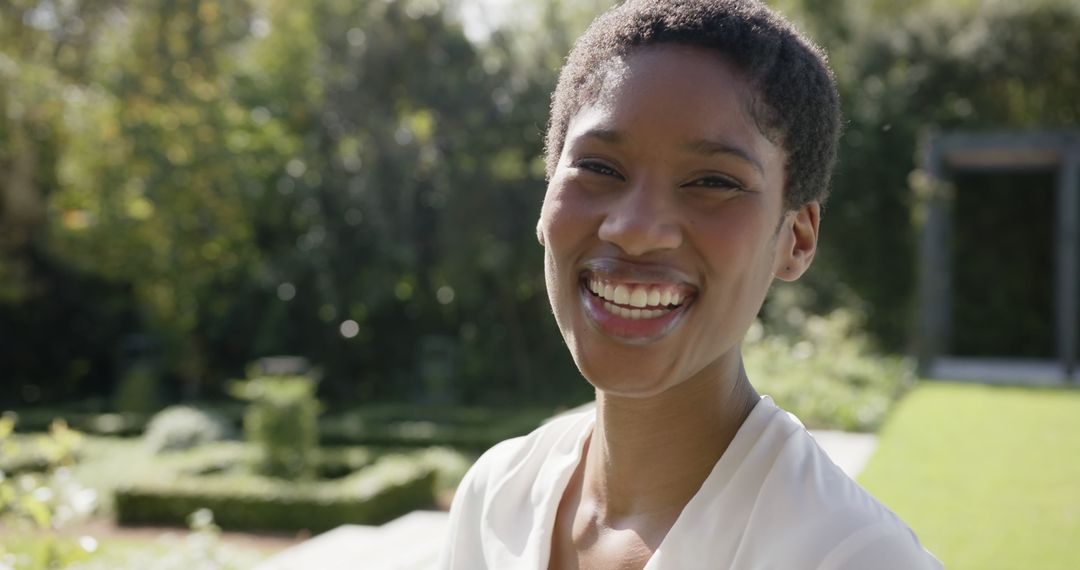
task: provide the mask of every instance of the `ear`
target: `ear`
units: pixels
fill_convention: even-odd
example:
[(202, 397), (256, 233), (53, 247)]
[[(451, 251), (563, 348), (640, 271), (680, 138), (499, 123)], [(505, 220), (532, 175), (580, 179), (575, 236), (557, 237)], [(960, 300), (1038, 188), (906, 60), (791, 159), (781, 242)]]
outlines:
[(542, 219), (538, 221), (536, 228), (536, 235), (539, 242), (541, 246), (546, 246), (542, 230)]
[(784, 215), (777, 239), (777, 252), (773, 272), (776, 278), (786, 281), (793, 281), (799, 278), (810, 266), (815, 253), (818, 239), (821, 209), (819, 201), (812, 201), (795, 210), (789, 211)]

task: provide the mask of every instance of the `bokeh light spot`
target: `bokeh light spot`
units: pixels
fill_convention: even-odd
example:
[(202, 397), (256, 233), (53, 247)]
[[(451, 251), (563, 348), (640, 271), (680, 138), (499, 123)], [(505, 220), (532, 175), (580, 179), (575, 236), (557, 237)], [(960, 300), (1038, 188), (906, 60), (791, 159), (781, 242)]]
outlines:
[(339, 328), (340, 334), (345, 338), (350, 339), (356, 337), (359, 332), (359, 324), (355, 321), (350, 319), (342, 322)]
[(292, 283), (286, 282), (280, 284), (277, 289), (277, 295), (280, 300), (285, 301), (291, 301), (295, 296), (297, 291), (295, 286)]

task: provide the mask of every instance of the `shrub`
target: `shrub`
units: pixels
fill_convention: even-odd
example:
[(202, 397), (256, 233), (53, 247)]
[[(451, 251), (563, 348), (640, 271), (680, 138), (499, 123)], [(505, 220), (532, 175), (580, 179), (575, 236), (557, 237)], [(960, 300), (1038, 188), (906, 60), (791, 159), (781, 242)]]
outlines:
[(375, 460), (376, 454), (366, 447), (346, 446), (320, 447), (314, 455), (314, 463), (313, 468), (318, 479), (334, 479), (347, 476), (368, 466)]
[(147, 361), (141, 361), (132, 364), (121, 376), (118, 387), (114, 396), (114, 408), (120, 412), (141, 413), (150, 413), (161, 407), (160, 373), (154, 365)]
[(826, 316), (806, 316), (796, 310), (790, 315), (787, 332), (765, 336), (761, 323), (753, 324), (744, 343), (744, 361), (749, 377), (759, 392), (773, 397), (777, 404), (798, 416), (808, 427), (866, 431), (876, 429), (899, 394), (914, 383), (914, 367), (909, 360), (879, 354), (873, 351), (866, 335), (859, 331), (855, 317), (850, 311), (838, 310)]
[[(26, 473), (44, 473), (51, 467), (49, 459), (37, 446), (19, 445), (15, 439), (14, 430), (17, 417), (13, 414), (5, 414), (0, 417), (0, 471), (5, 478)], [(0, 496), (0, 511), (4, 505)], [(0, 483), (4, 482), (0, 478)]]
[(503, 440), (528, 433), (540, 425), (543, 420), (551, 416), (554, 410), (550, 408), (499, 409), (447, 406), (411, 406), (377, 405), (361, 407), (323, 418), (320, 425), (321, 441), (334, 443), (417, 447), (446, 446), (474, 451), (483, 451)]
[(452, 494), (476, 459), (476, 455), (468, 455), (456, 450), (445, 447), (431, 447), (418, 453), (418, 458), (422, 463), (431, 467), (435, 473), (435, 492), (441, 494), (448, 493)]
[(318, 445), (318, 414), (321, 407), (315, 396), (316, 380), (305, 376), (260, 376), (234, 385), (233, 391), (235, 395), (250, 402), (244, 417), (244, 428), (246, 439), (260, 447), (259, 469), (266, 475), (292, 479), (300, 479), (312, 476), (312, 457)]
[(171, 406), (153, 416), (148, 425), (144, 437), (145, 446), (154, 453), (185, 450), (207, 443), (232, 438), (234, 435), (231, 427), (226, 420), (212, 413), (187, 406)]
[[(0, 469), (0, 527), (18, 536), (18, 531), (28, 527), (40, 531), (54, 529), (72, 520), (88, 515), (95, 506), (96, 494), (83, 486), (71, 476), (70, 466), (75, 462), (77, 448), (81, 445), (82, 436), (61, 421), (54, 421), (47, 436), (38, 436), (34, 442), (35, 451), (31, 454), (46, 462), (45, 473), (23, 473), (12, 478)], [(7, 545), (0, 543), (0, 568), (66, 568), (69, 563), (82, 559), (86, 552), (62, 540), (58, 536), (49, 534), (34, 542), (28, 551), (7, 551)], [(14, 419), (11, 415), (0, 416), (0, 459), (18, 454), (25, 443), (14, 440)]]
[(44, 407), (40, 408), (23, 409), (16, 412), (7, 412), (17, 419), (21, 432), (48, 432), (53, 420), (63, 420), (73, 428), (89, 435), (133, 436), (143, 433), (150, 417), (150, 414), (129, 412), (118, 413), (93, 412), (67, 407)]
[(220, 476), (187, 477), (141, 483), (118, 489), (115, 494), (116, 516), (119, 524), (181, 524), (189, 513), (201, 508), (211, 509), (222, 528), (257, 530), (306, 530), (317, 533), (345, 524), (379, 524), (433, 502), (434, 471), (426, 462), (410, 456), (392, 455), (382, 458), (371, 466), (344, 478), (323, 482), (310, 481), (297, 483), (272, 478), (235, 474)]

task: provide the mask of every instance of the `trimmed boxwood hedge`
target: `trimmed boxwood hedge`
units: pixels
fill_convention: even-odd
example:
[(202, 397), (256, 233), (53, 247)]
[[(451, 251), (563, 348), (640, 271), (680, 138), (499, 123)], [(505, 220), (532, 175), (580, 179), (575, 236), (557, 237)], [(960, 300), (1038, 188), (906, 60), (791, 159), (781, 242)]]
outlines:
[[(502, 408), (393, 404), (370, 404), (331, 411), (319, 418), (320, 443), (324, 445), (371, 445), (401, 447), (447, 446), (480, 452), (503, 440), (528, 433), (559, 410), (548, 407)], [(136, 413), (109, 413), (80, 406), (24, 409), (17, 413), (19, 433), (45, 432), (54, 418), (64, 418), (70, 426), (88, 435), (135, 436), (142, 434), (152, 415)], [(222, 415), (235, 428), (240, 426), (243, 406), (233, 402), (195, 402), (190, 405)]]
[(320, 439), (321, 443), (414, 447), (445, 446), (474, 451), (483, 451), (503, 440), (529, 433), (556, 411), (549, 408), (534, 408), (503, 410), (487, 408), (381, 405), (370, 405), (339, 413), (330, 413), (320, 419)]
[(20, 433), (47, 432), (51, 423), (56, 419), (64, 419), (70, 427), (86, 434), (114, 436), (136, 436), (143, 432), (150, 418), (150, 414), (132, 413), (101, 413), (73, 411), (57, 408), (40, 408), (19, 411), (15, 413), (17, 420), (16, 428)]
[(118, 489), (115, 493), (115, 512), (118, 523), (127, 525), (148, 524), (184, 525), (192, 512), (202, 508), (211, 509), (218, 526), (232, 529), (293, 531), (305, 529), (313, 533), (322, 532), (344, 524), (380, 524), (406, 513), (433, 503), (435, 474), (430, 466), (407, 456), (395, 455), (383, 457), (373, 465), (347, 477), (330, 481), (291, 482), (250, 475), (231, 474), (181, 477), (171, 481), (141, 483)]

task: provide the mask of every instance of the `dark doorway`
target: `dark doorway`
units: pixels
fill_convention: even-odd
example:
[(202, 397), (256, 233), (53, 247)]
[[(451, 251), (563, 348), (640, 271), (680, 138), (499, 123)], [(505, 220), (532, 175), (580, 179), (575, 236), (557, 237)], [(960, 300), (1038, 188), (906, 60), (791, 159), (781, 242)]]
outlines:
[(951, 177), (956, 189), (953, 205), (953, 245), (954, 274), (952, 302), (952, 324), (949, 354), (968, 357), (1029, 358), (1052, 358), (1056, 357), (1054, 300), (1055, 282), (1055, 241), (1057, 172), (1050, 170), (1021, 172), (996, 171), (986, 172), (957, 172)]

